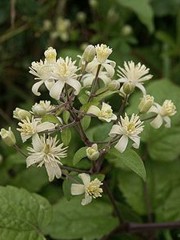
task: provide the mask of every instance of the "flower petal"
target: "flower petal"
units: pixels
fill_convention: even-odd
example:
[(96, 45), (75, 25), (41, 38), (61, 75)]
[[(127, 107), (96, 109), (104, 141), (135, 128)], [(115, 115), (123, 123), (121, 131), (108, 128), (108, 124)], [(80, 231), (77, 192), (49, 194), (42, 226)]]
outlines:
[(77, 95), (78, 95), (79, 91), (80, 93), (81, 86), (80, 82), (74, 79), (67, 79), (66, 83), (75, 89), (75, 90), (74, 94)]
[(48, 163), (50, 162), (45, 162), (45, 168), (46, 168), (49, 179), (50, 182), (54, 180), (55, 176), (56, 178), (60, 178), (62, 174), (62, 172), (57, 162), (50, 161), (52, 162)]
[(83, 184), (72, 184), (71, 187), (71, 194), (74, 195), (80, 195), (84, 193), (85, 192), (85, 188)]
[(39, 81), (32, 86), (32, 91), (36, 96), (40, 96), (42, 94), (38, 91), (39, 89), (39, 88), (43, 83), (42, 79), (41, 81)]
[(124, 135), (123, 135), (115, 146), (116, 149), (122, 153), (123, 152), (124, 152), (127, 146), (128, 142), (128, 137)]
[(81, 203), (83, 206), (88, 204), (92, 201), (92, 197), (90, 195), (86, 194), (85, 193), (85, 197), (86, 198), (82, 199)]
[(97, 106), (94, 105), (90, 106), (90, 107), (87, 112), (87, 113), (92, 114), (96, 116), (98, 116), (100, 112), (100, 110)]
[(86, 186), (89, 185), (90, 181), (90, 175), (85, 173), (82, 173), (78, 175), (82, 180), (84, 185)]
[(51, 97), (57, 100), (59, 100), (62, 90), (64, 86), (65, 82), (58, 80), (60, 81), (58, 81), (51, 87), (50, 92), (49, 92)]
[(122, 134), (121, 131), (121, 127), (119, 125), (115, 124), (114, 126), (113, 124), (111, 131), (109, 133), (110, 138), (111, 137), (116, 137), (114, 136)]
[(158, 114), (154, 119), (154, 120), (150, 122), (151, 126), (155, 128), (156, 129), (160, 128), (163, 123), (163, 121), (162, 117)]
[(34, 153), (32, 154), (26, 158), (26, 164), (27, 168), (32, 165), (35, 164), (40, 163), (43, 159), (42, 153)]

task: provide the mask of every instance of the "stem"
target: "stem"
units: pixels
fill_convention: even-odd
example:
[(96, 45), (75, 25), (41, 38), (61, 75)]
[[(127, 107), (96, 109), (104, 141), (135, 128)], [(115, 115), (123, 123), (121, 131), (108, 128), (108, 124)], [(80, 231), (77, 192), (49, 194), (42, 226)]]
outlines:
[(104, 187), (109, 199), (111, 202), (115, 212), (119, 220), (119, 223), (122, 224), (124, 223), (124, 221), (119, 210), (113, 195), (112, 194), (106, 182), (104, 180), (103, 185)]
[(93, 95), (95, 91), (98, 78), (99, 73), (101, 66), (101, 64), (99, 64), (97, 70), (94, 80), (92, 84), (90, 95), (88, 101), (89, 102), (93, 97)]
[(85, 173), (89, 174), (89, 171), (87, 171), (75, 168), (67, 166), (61, 165), (61, 168), (66, 170), (73, 171), (80, 173)]
[(13, 146), (15, 150), (21, 154), (23, 156), (27, 158), (29, 156), (23, 152), (19, 147), (19, 146), (15, 144), (14, 146)]

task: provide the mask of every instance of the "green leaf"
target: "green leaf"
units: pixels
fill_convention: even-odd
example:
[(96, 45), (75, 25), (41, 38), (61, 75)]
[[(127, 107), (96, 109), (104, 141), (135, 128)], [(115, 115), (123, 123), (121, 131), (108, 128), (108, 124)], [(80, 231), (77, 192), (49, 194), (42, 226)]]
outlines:
[(71, 192), (71, 188), (72, 180), (70, 178), (66, 178), (63, 182), (62, 189), (63, 187), (63, 191), (65, 198), (69, 201), (72, 197)]
[(153, 15), (153, 11), (151, 5), (149, 4), (149, 0), (117, 0), (117, 2), (123, 6), (128, 8), (132, 10), (138, 17), (143, 24), (148, 28), (149, 32), (153, 32), (154, 30)]
[(91, 127), (93, 128), (87, 130), (87, 134), (88, 138), (90, 138), (91, 141), (103, 141), (107, 140), (108, 136), (109, 133), (112, 127), (112, 123), (101, 123), (101, 125), (98, 125), (98, 123), (95, 127)]
[(69, 201), (62, 199), (54, 206), (53, 211), (53, 219), (48, 229), (48, 233), (52, 238), (59, 239), (65, 239), (63, 240), (72, 239), (98, 239), (112, 231), (118, 224), (117, 219), (112, 216), (112, 207), (108, 204), (97, 199), (87, 206), (83, 206), (80, 204), (82, 197), (74, 197)]
[(81, 121), (81, 123), (84, 131), (85, 130), (89, 127), (89, 126), (91, 122), (91, 117), (89, 116), (85, 116)]
[(65, 110), (64, 112), (63, 110), (63, 119), (65, 123), (66, 124), (67, 124), (69, 119), (70, 115), (69, 111)]
[(116, 167), (122, 168), (122, 164), (130, 169), (138, 175), (145, 181), (146, 181), (146, 172), (143, 161), (142, 161), (140, 157), (136, 152), (131, 149), (126, 150), (124, 153), (121, 153), (114, 148), (108, 152), (108, 153), (106, 157), (110, 162), (114, 163)]
[(46, 115), (42, 117), (42, 122), (47, 122), (56, 123), (60, 124), (60, 121), (55, 115), (49, 114)]
[(43, 231), (49, 223), (51, 219), (51, 207), (47, 200), (36, 194), (32, 194), (23, 189), (19, 189), (14, 187), (9, 186), (7, 187), (0, 187), (0, 240), (12, 240), (16, 239), (19, 240), (23, 239), (34, 240), (45, 240), (43, 233)]
[[(179, 170), (180, 166), (180, 161), (168, 162), (164, 163), (151, 161), (147, 158), (146, 164), (147, 178), (147, 182), (143, 184), (140, 178), (136, 175), (132, 173), (119, 170), (119, 187), (123, 194), (126, 199), (127, 203), (138, 213), (142, 215), (147, 214), (147, 197), (152, 209), (155, 214), (157, 221), (173, 221), (178, 220), (180, 211), (179, 210), (179, 203), (180, 193), (178, 189), (180, 180)], [(163, 208), (166, 213), (162, 214)], [(177, 188), (177, 195), (175, 192)], [(175, 200), (175, 195), (177, 200)]]
[(87, 147), (83, 147), (79, 149), (75, 154), (73, 158), (73, 164), (76, 165), (79, 161), (87, 156), (86, 153), (86, 151)]
[(71, 140), (71, 132), (70, 128), (65, 128), (61, 133), (61, 137), (62, 141), (66, 147), (70, 142)]

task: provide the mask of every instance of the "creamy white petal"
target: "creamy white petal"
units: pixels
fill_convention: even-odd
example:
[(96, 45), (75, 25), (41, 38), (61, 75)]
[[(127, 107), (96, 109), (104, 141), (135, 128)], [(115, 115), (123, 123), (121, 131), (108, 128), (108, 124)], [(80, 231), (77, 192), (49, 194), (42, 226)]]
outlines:
[(132, 146), (137, 149), (138, 147), (139, 149), (140, 141), (140, 137), (138, 136), (131, 136), (130, 138), (134, 143), (133, 142)]
[(51, 88), (49, 94), (50, 92), (50, 96), (55, 99), (58, 100), (60, 99), (60, 96), (63, 88), (65, 84), (65, 82), (61, 81), (57, 81)]
[(53, 130), (55, 127), (53, 123), (48, 122), (44, 122), (40, 124), (37, 126), (37, 132), (40, 132), (48, 130)]
[(117, 124), (113, 125), (111, 130), (109, 134), (110, 137), (116, 137), (114, 136), (118, 135), (122, 134), (121, 129), (122, 128), (118, 125)]
[(107, 71), (107, 75), (112, 78), (114, 75), (115, 71), (113, 67), (109, 64), (104, 63), (103, 66), (106, 70)]
[(88, 204), (92, 201), (92, 197), (87, 194), (85, 194), (85, 198), (83, 199), (82, 199), (81, 203), (83, 206)]
[(80, 195), (84, 193), (85, 192), (85, 188), (83, 184), (72, 184), (71, 187), (71, 194), (74, 195)]
[(162, 117), (158, 114), (154, 119), (154, 120), (150, 122), (151, 126), (155, 128), (156, 129), (160, 128), (163, 123), (163, 121)]
[(141, 83), (137, 83), (136, 86), (137, 87), (141, 90), (144, 95), (146, 95), (146, 91), (144, 87)]
[(55, 177), (58, 178), (60, 178), (62, 174), (61, 170), (57, 162), (50, 161), (52, 162), (48, 163), (50, 162), (45, 162), (45, 166), (49, 179), (49, 181), (53, 181)]
[(80, 82), (74, 79), (67, 79), (66, 83), (75, 89), (75, 90), (74, 94), (77, 95), (79, 94), (81, 87), (81, 86)]
[(120, 139), (115, 146), (116, 149), (122, 153), (123, 152), (124, 152), (127, 146), (128, 142), (128, 137), (124, 135), (120, 138)]
[(87, 186), (90, 182), (90, 175), (85, 173), (82, 173), (78, 175), (82, 180), (84, 185)]
[(90, 107), (87, 112), (87, 113), (92, 114), (96, 116), (98, 116), (98, 115), (100, 112), (100, 110), (97, 106), (93, 105), (91, 106)]
[(43, 83), (43, 81), (39, 81), (32, 86), (32, 91), (36, 96), (40, 96), (42, 94), (38, 91), (39, 89), (39, 88)]
[(37, 133), (33, 135), (32, 138), (32, 145), (35, 151), (37, 152), (42, 150), (44, 145), (40, 139), (39, 135)]
[(166, 128), (170, 128), (171, 126), (171, 119), (167, 116), (166, 116), (163, 118), (165, 122), (165, 126)]
[(47, 80), (44, 82), (47, 89), (50, 90), (55, 83), (55, 81), (53, 80)]
[(34, 164), (40, 163), (42, 160), (42, 154), (40, 153), (34, 153), (32, 154), (26, 158), (26, 166), (28, 167)]

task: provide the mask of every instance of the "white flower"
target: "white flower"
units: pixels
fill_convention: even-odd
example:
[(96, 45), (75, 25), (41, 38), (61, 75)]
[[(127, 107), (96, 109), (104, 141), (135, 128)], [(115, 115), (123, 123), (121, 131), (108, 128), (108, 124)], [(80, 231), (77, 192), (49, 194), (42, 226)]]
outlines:
[(52, 76), (52, 72), (53, 64), (50, 64), (45, 61), (40, 60), (39, 62), (32, 62), (30, 69), (30, 73), (35, 76), (35, 80), (39, 81), (35, 83), (32, 87), (32, 91), (35, 95), (39, 96), (42, 94), (39, 91), (40, 86), (43, 84), (45, 84), (46, 87), (49, 91), (50, 89), (54, 83), (54, 80)]
[(83, 173), (78, 175), (82, 180), (83, 184), (72, 184), (71, 187), (71, 194), (74, 195), (80, 195), (84, 193), (85, 193), (85, 197), (81, 202), (82, 205), (86, 205), (90, 203), (91, 202), (93, 198), (101, 197), (102, 196), (101, 194), (103, 191), (101, 187), (100, 187), (103, 183), (97, 179), (97, 178), (92, 181), (91, 182), (90, 175), (88, 174)]
[(54, 137), (48, 136), (47, 139), (45, 135), (44, 135), (40, 137), (37, 134), (32, 140), (32, 144), (33, 148), (29, 147), (26, 149), (29, 151), (29, 155), (26, 159), (27, 168), (28, 167), (34, 164), (38, 164), (38, 167), (42, 167), (44, 164), (49, 178), (49, 181), (53, 181), (54, 178), (60, 178), (62, 173), (59, 165), (63, 165), (62, 164), (59, 159), (66, 157), (67, 155), (66, 151), (67, 147), (63, 148), (63, 143), (62, 143), (58, 145), (57, 137), (52, 138)]
[(163, 123), (164, 120), (165, 124), (165, 127), (170, 128), (171, 126), (171, 121), (170, 117), (176, 114), (176, 107), (172, 101), (170, 100), (165, 100), (162, 106), (161, 106), (157, 103), (153, 104), (155, 105), (151, 107), (148, 112), (153, 112), (157, 114), (157, 116), (150, 122), (151, 126), (152, 126), (157, 129), (158, 128), (160, 128)]
[(48, 62), (46, 63), (54, 64), (52, 63), (56, 63), (56, 59), (57, 53), (55, 49), (51, 47), (49, 47), (44, 53), (46, 61)]
[[(152, 75), (148, 74), (149, 73), (149, 69), (144, 65), (141, 65), (141, 63), (137, 63), (139, 64), (135, 65), (136, 64), (132, 61), (128, 61), (130, 62), (124, 62), (124, 68), (118, 67), (119, 68), (118, 72), (118, 76), (121, 78), (117, 80), (121, 83), (130, 84), (132, 84), (132, 86), (137, 87), (144, 93), (142, 94), (146, 94), (146, 91), (143, 85), (144, 81), (146, 81), (152, 78)], [(122, 88), (120, 91), (124, 92), (123, 91), (123, 86)]]
[(74, 88), (75, 92), (75, 94), (76, 96), (79, 92), (81, 88), (81, 84), (80, 83), (77, 79), (78, 75), (76, 73), (78, 69), (76, 65), (75, 66), (75, 61), (72, 61), (71, 58), (67, 57), (65, 59), (61, 58), (60, 57), (57, 61), (57, 63), (53, 71), (53, 76), (56, 81), (55, 83), (50, 90), (50, 96), (55, 99), (58, 100), (59, 100), (60, 96), (65, 85), (66, 84), (67, 84), (73, 88)]
[(113, 113), (112, 109), (110, 105), (103, 102), (102, 104), (102, 108), (100, 110), (97, 106), (93, 105), (88, 109), (87, 113), (93, 114), (94, 115), (98, 117), (98, 119), (108, 122), (113, 121), (111, 120), (116, 120), (117, 118), (118, 117), (114, 114)]
[(38, 133), (48, 130), (53, 130), (55, 128), (54, 124), (49, 122), (45, 122), (41, 123), (39, 119), (35, 119), (33, 118), (30, 120), (31, 119), (27, 118), (25, 119), (24, 119), (20, 122), (17, 124), (21, 127), (16, 129), (20, 132), (23, 143), (24, 142), (28, 139), (32, 137)]
[(149, 95), (144, 95), (142, 99), (141, 97), (141, 100), (138, 106), (138, 108), (141, 113), (145, 113), (146, 112), (150, 109), (154, 102), (154, 97)]
[[(86, 87), (91, 87), (96, 75), (96, 71), (92, 71), (94, 72), (84, 74), (82, 78), (83, 86)], [(109, 77), (106, 71), (101, 71), (101, 69), (98, 75), (98, 78), (103, 81), (104, 85), (107, 86), (111, 81), (111, 77)]]
[(120, 138), (115, 146), (116, 149), (121, 152), (124, 152), (126, 148), (128, 143), (128, 139), (131, 139), (134, 143), (131, 145), (135, 148), (139, 148), (140, 141), (140, 137), (138, 136), (143, 130), (143, 121), (142, 123), (138, 115), (132, 114), (130, 120), (126, 113), (124, 118), (120, 117), (120, 122), (118, 122), (118, 124), (113, 125), (111, 130), (109, 134), (112, 137), (116, 137), (114, 136), (120, 135)]
[(19, 120), (25, 119), (28, 118), (26, 117), (31, 118), (31, 113), (26, 110), (20, 108), (16, 108), (13, 112), (13, 117)]
[(44, 100), (46, 101), (41, 100), (39, 103), (35, 103), (32, 107), (32, 110), (34, 114), (38, 116), (42, 116), (51, 111), (54, 109), (54, 106), (52, 106), (50, 101)]
[(92, 146), (87, 148), (86, 150), (86, 154), (89, 159), (93, 161), (97, 160), (99, 158), (100, 154), (98, 150), (98, 148), (97, 144), (92, 144)]
[(16, 144), (16, 139), (14, 134), (11, 129), (11, 128), (10, 126), (8, 130), (7, 130), (3, 128), (1, 129), (0, 134), (1, 137), (5, 144), (9, 145), (7, 146), (12, 146)]
[(98, 62), (101, 64), (103, 64), (107, 59), (112, 52), (112, 48), (111, 50), (107, 45), (103, 44), (99, 45), (99, 44), (95, 46), (96, 53)]

